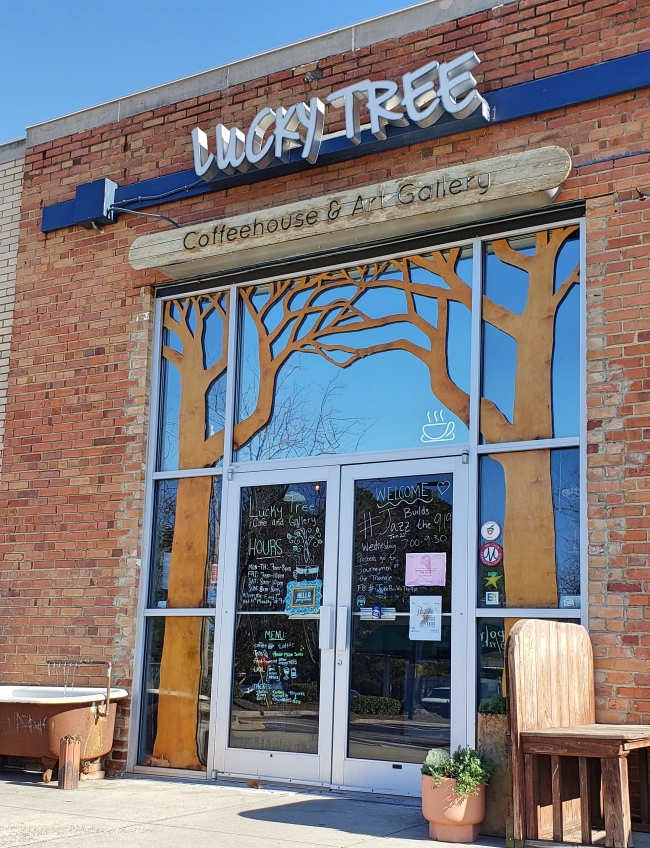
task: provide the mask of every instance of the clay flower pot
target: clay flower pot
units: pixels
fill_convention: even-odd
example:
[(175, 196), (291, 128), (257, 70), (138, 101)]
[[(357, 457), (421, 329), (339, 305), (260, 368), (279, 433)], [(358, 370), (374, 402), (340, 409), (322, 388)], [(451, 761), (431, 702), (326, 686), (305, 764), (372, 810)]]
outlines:
[(485, 786), (481, 784), (478, 795), (459, 796), (455, 793), (456, 779), (443, 778), (438, 786), (434, 785), (433, 777), (422, 775), (422, 809), (424, 817), (429, 821), (429, 834), (432, 839), (447, 842), (471, 842), (477, 838), (480, 824), (485, 816)]

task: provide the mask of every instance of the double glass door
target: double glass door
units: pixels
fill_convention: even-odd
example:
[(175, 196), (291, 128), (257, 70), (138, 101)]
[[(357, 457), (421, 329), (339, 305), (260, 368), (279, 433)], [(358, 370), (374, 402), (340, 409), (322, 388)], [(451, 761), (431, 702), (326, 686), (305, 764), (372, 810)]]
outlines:
[(402, 794), (419, 794), (419, 766), (430, 747), (452, 748), (465, 742), (466, 564), (466, 465), (455, 458), (239, 474), (232, 480), (228, 526), (230, 554), (223, 597), (233, 601), (222, 609), (222, 643), (215, 727), (215, 766), (219, 772)]

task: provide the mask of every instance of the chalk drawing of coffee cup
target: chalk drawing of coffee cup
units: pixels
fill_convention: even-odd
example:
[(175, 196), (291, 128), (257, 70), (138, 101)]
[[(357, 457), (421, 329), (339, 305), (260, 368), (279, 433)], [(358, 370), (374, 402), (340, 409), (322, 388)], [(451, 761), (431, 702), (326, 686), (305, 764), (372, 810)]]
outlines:
[(433, 411), (433, 421), (429, 410), (426, 414), (428, 423), (423, 425), (420, 440), (423, 443), (453, 441), (455, 434), (455, 421), (445, 421), (444, 416), (444, 411), (440, 409)]

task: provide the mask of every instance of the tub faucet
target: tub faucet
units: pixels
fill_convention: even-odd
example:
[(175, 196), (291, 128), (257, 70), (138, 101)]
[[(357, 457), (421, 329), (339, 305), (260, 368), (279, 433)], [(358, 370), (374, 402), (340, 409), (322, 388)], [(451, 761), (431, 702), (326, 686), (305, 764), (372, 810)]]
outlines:
[(106, 675), (107, 679), (105, 703), (104, 708), (98, 707), (99, 714), (104, 716), (108, 715), (110, 703), (111, 687), (112, 665), (110, 661), (86, 659), (51, 659), (46, 661), (47, 667), (62, 666), (70, 666), (99, 665), (106, 666)]

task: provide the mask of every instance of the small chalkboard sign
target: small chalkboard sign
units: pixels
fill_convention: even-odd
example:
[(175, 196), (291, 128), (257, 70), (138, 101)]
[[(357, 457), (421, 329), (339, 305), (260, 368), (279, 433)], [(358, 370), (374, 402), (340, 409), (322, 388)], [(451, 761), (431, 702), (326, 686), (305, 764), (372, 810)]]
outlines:
[(298, 603), (303, 606), (303, 613), (317, 610), (320, 605), (319, 593), (312, 593), (311, 603), (307, 604), (304, 594), (296, 595), (296, 603), (287, 607), (289, 584), (303, 583), (304, 587), (322, 585), (324, 554), (326, 485), (323, 481), (310, 483), (285, 484), (245, 487), (241, 489), (238, 611), (252, 611), (297, 612)]

